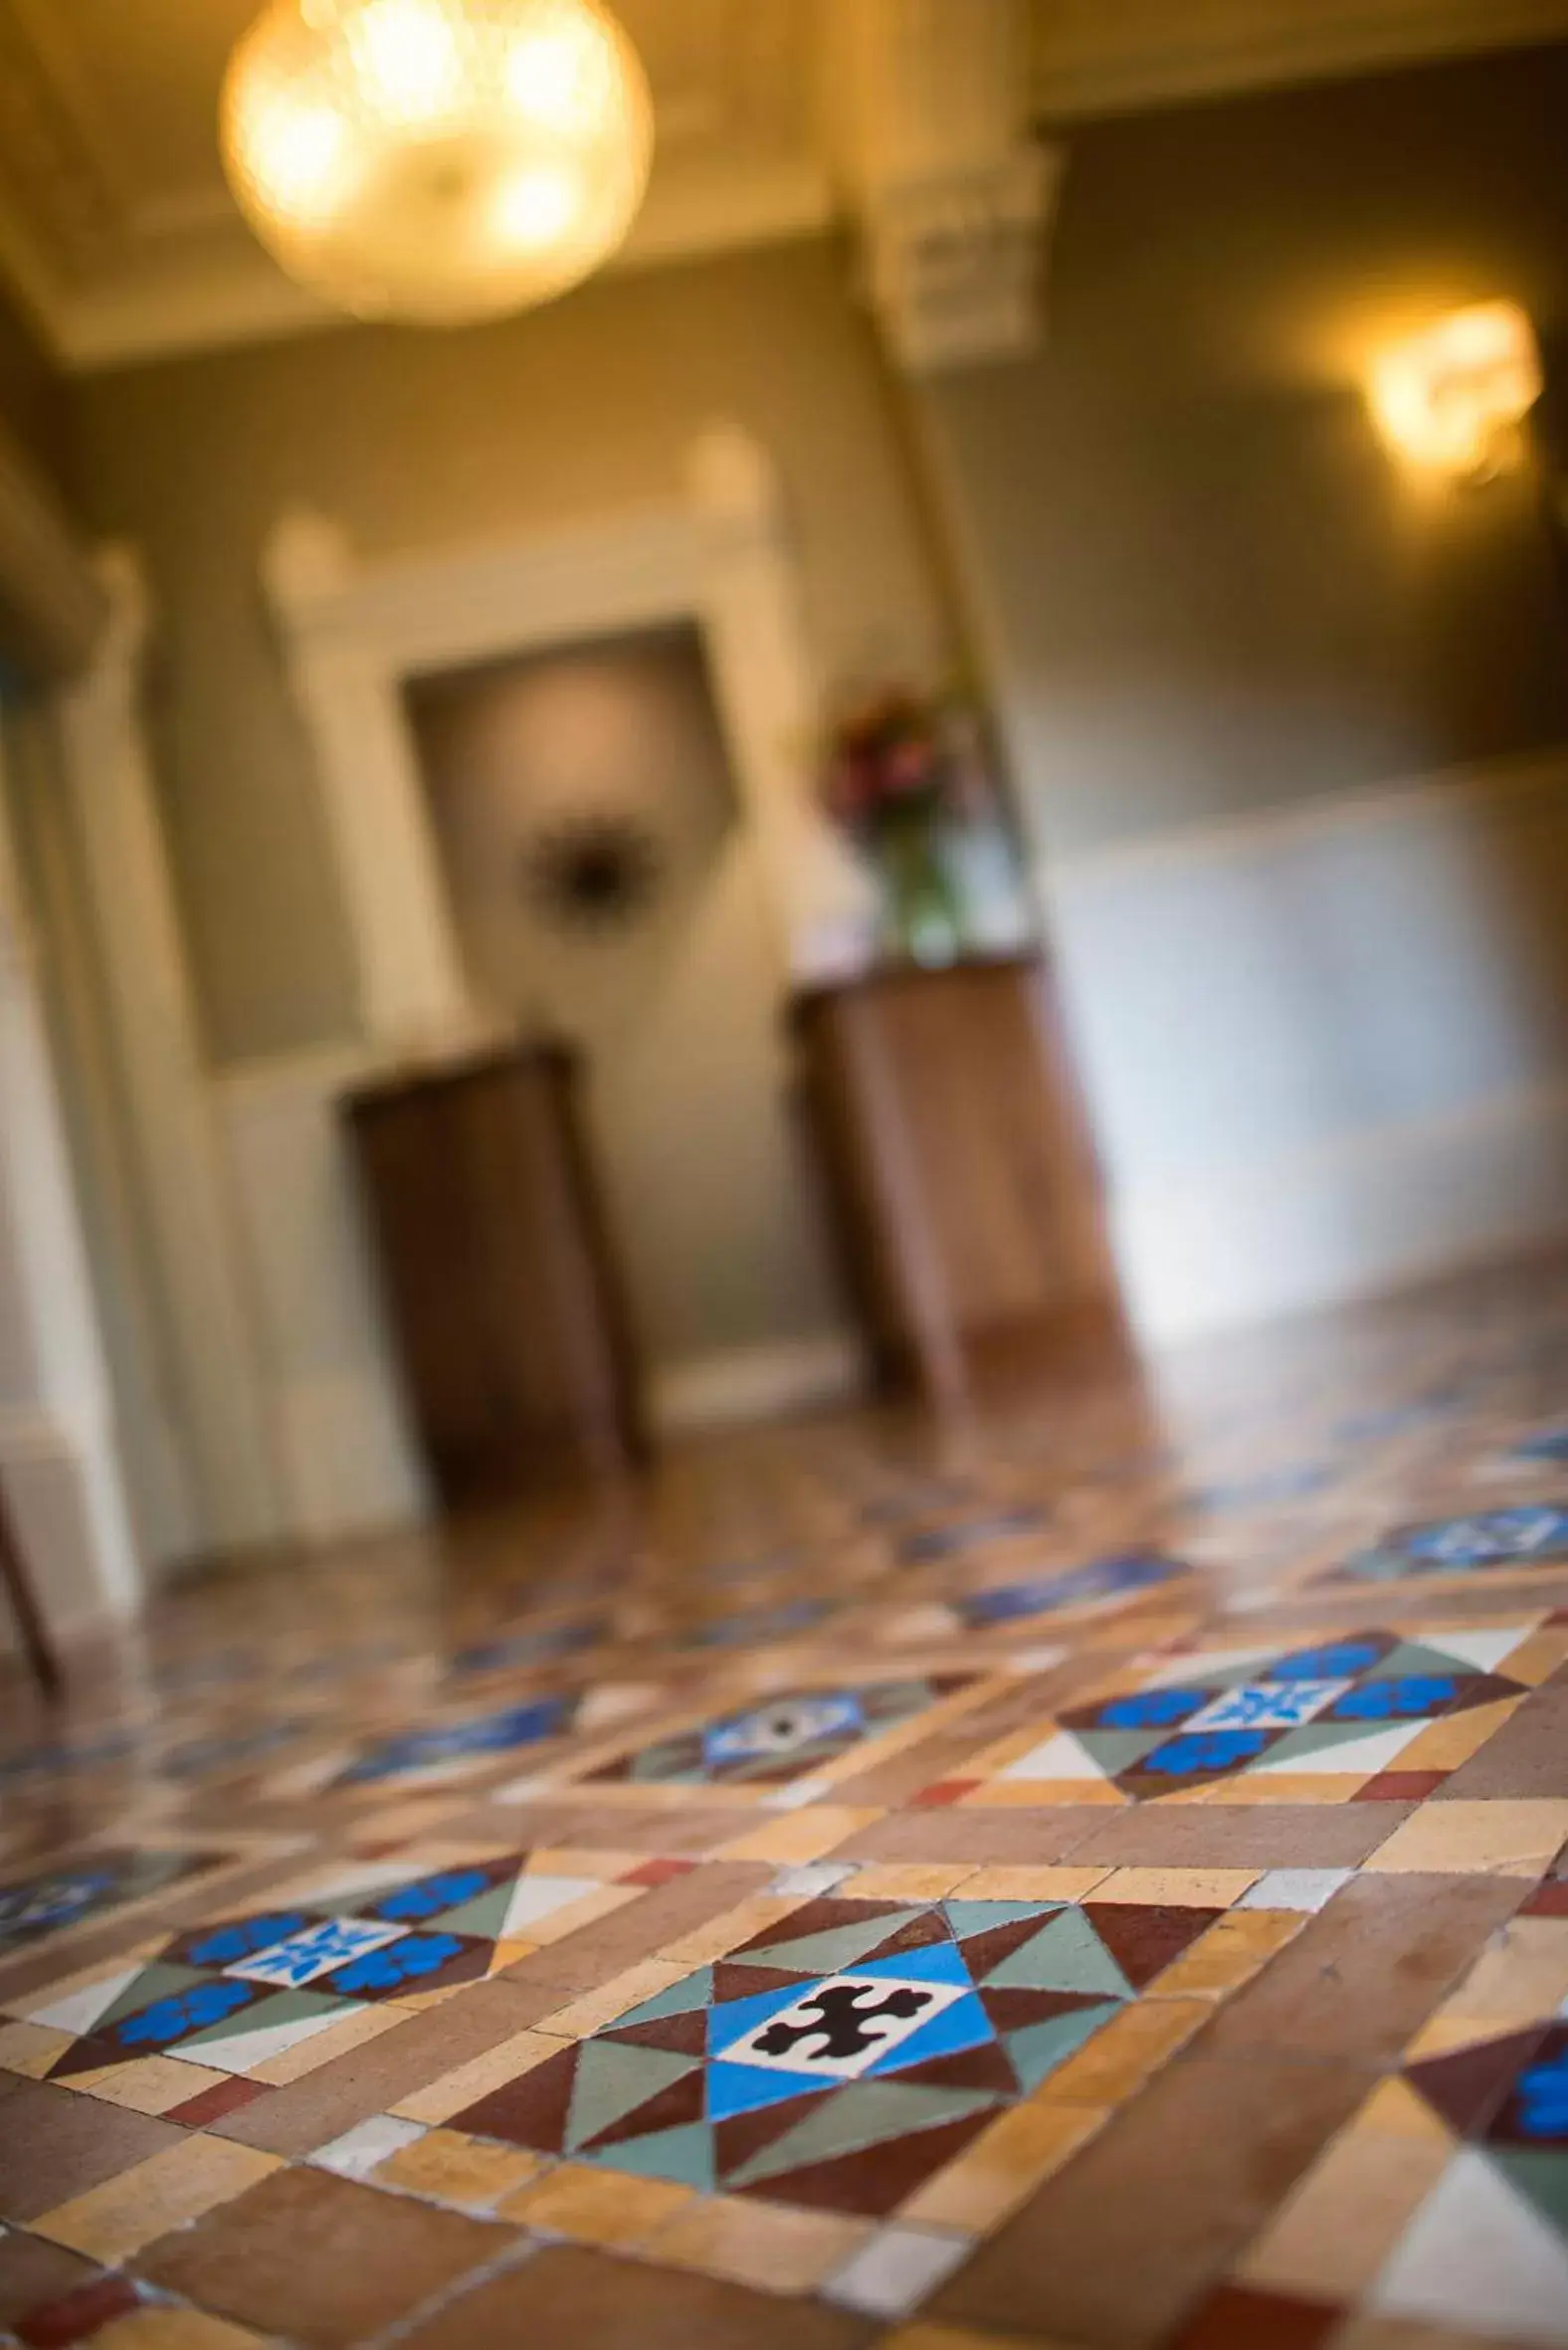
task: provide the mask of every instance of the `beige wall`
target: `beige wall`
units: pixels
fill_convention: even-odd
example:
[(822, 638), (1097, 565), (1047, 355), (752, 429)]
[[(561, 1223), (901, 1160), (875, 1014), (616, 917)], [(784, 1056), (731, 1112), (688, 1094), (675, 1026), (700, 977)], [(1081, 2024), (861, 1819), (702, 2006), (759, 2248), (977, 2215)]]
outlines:
[(733, 417), (760, 435), (777, 457), (794, 509), (805, 575), (808, 629), (823, 669), (924, 665), (942, 656), (947, 628), (868, 322), (851, 302), (848, 263), (834, 245), (816, 241), (701, 265), (604, 280), (544, 311), (492, 328), (448, 335), (355, 329), (85, 379), (74, 393), (74, 480), (92, 526), (141, 545), (164, 617), (156, 720), (168, 827), (214, 1058), (224, 1061), (289, 1050), (347, 1030), (350, 998), (347, 940), (320, 810), (258, 591), (259, 549), (281, 508), (304, 500), (337, 515), (368, 552), (528, 531), (671, 493), (693, 436), (714, 417)]
[(1400, 474), (1373, 435), (1359, 371), (1379, 339), (1448, 304), (1507, 294), (1524, 302), (1550, 344), (1568, 340), (1568, 46), (1549, 50), (1102, 122), (1076, 130), (1049, 264), (1047, 344), (1034, 360), (945, 379), (921, 403), (936, 464), (985, 610), (1034, 830), (1048, 858), (1568, 739), (1568, 619), (1528, 481), (1433, 496)]

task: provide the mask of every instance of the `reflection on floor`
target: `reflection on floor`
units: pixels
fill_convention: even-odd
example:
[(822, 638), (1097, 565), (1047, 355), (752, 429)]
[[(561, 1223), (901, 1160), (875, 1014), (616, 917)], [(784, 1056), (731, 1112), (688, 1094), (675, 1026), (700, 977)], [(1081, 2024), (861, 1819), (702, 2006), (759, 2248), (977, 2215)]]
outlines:
[(0, 2334), (123, 2350), (485, 2346), (545, 2335), (591, 2350), (849, 2350), (884, 2335), (902, 2349), (1435, 2350), (1484, 2342), (1568, 2344), (1568, 1272), (1558, 1263), (1242, 1341), (1163, 1367), (1158, 1383), (1015, 1394), (948, 1431), (873, 1414), (717, 1443), (671, 1462), (652, 1492), (208, 1578), (170, 1597), (139, 1640), (84, 1670), (70, 1714), (50, 1724), (8, 1690), (0, 1782)]

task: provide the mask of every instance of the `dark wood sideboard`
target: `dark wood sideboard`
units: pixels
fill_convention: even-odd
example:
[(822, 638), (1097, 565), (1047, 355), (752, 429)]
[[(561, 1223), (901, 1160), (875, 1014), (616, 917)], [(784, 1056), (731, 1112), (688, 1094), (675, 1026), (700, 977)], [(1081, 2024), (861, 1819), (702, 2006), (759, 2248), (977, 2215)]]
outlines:
[(844, 1264), (879, 1370), (888, 1384), (912, 1385), (933, 1402), (959, 1400), (980, 1371), (1076, 1351), (1125, 1348), (1126, 1336), (1103, 1219), (1100, 1180), (1046, 959), (1015, 955), (932, 970), (898, 966), (798, 993), (791, 1010), (802, 1100), (821, 1155)]
[(394, 1076), (358, 1087), (342, 1104), (361, 1174), (386, 1296), (414, 1418), (440, 1497), (453, 1507), (495, 1502), (561, 1476), (621, 1473), (645, 1456), (630, 1324), (585, 1142), (576, 1056), (562, 1046), (529, 1044), (433, 1071)]

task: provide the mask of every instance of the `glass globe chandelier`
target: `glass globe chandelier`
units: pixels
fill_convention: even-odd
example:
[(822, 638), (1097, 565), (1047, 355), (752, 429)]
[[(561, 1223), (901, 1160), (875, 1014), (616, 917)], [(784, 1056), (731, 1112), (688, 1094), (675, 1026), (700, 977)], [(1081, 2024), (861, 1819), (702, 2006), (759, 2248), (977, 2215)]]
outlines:
[(354, 315), (458, 325), (545, 301), (591, 274), (625, 239), (643, 198), (652, 155), (652, 104), (640, 61), (618, 23), (594, 0), (275, 0), (234, 52), (222, 99), (221, 142), (232, 187), (256, 234), (290, 276)]

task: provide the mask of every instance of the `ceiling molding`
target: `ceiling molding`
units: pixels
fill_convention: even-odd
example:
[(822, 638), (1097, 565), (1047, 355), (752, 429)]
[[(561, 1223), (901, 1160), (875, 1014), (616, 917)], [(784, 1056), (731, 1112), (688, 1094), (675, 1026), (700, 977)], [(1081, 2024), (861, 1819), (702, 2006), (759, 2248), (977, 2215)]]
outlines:
[(1355, 75), (1568, 37), (1568, 0), (1210, 0), (1186, 7), (1174, 0), (1034, 0), (1035, 32), (1032, 87), (1036, 114), (1050, 124), (1261, 89)]

